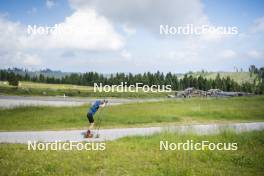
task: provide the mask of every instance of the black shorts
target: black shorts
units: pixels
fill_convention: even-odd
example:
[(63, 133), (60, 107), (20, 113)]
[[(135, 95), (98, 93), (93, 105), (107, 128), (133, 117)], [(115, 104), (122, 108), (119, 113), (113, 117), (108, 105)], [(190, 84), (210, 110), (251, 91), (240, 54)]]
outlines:
[(91, 113), (87, 113), (87, 117), (90, 123), (94, 123), (94, 119), (92, 114)]

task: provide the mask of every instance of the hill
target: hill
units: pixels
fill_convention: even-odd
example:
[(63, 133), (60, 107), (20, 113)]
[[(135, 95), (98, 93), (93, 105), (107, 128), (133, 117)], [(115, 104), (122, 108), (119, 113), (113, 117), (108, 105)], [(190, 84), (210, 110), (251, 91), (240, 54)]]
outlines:
[(26, 74), (27, 74), (31, 77), (39, 76), (41, 74), (45, 76), (46, 77), (62, 78), (63, 77), (67, 75), (69, 75), (72, 73), (70, 72), (63, 72), (59, 70), (52, 70), (48, 68), (40, 70), (34, 71), (30, 71), (26, 69), (14, 68), (8, 68), (10, 69), (6, 69), (10, 72), (15, 72), (13, 73), (18, 74), (24, 76)]
[[(221, 78), (225, 77), (229, 77), (228, 76), (235, 81), (241, 84), (242, 83), (246, 82), (253, 83), (255, 78), (256, 78), (256, 75), (250, 75), (250, 72), (244, 72), (246, 71), (240, 72), (225, 72), (221, 71), (217, 72), (209, 72), (203, 71), (201, 72), (188, 72), (187, 74), (188, 76), (191, 75), (194, 77), (198, 77), (200, 75), (208, 79), (214, 79), (217, 75), (219, 73)], [(179, 79), (180, 78), (183, 78), (184, 74), (178, 74)]]

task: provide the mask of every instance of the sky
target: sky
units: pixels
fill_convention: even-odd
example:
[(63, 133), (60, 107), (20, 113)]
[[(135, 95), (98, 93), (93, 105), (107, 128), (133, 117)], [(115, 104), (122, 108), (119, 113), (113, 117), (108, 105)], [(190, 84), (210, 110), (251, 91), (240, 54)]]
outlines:
[[(102, 73), (129, 72), (136, 73), (160, 71), (164, 72), (183, 73), (190, 71), (234, 71), (238, 69), (248, 70), (249, 65), (264, 66), (264, 1), (260, 0), (169, 0), (165, 1), (159, 0), (112, 0), (106, 1), (100, 0), (0, 0), (0, 68), (8, 68), (15, 67), (36, 70), (47, 68), (69, 72), (81, 72), (94, 71)], [(237, 32), (225, 34), (212, 31), (199, 34), (165, 34), (160, 32), (160, 25), (172, 27), (185, 27), (189, 25), (201, 27), (205, 25), (210, 27), (235, 28)], [(32, 30), (34, 26), (39, 30), (59, 26), (57, 31), (48, 30), (43, 33), (37, 32), (33, 34)]]

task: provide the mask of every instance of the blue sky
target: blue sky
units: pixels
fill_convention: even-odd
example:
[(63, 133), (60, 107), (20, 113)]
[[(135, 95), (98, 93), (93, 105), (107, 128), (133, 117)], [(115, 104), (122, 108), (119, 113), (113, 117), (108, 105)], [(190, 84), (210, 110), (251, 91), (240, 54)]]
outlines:
[[(41, 0), (37, 1), (31, 0), (12, 0), (8, 1), (0, 0), (0, 48), (1, 68), (16, 67), (35, 69), (51, 68), (55, 70), (85, 72), (90, 71), (96, 71), (105, 73), (116, 72), (130, 72), (135, 73), (149, 71), (154, 72), (158, 70), (165, 72), (178, 72), (198, 71), (204, 69), (210, 71), (232, 71), (236, 68), (247, 70), (249, 66), (253, 64), (259, 67), (264, 65), (264, 48), (262, 42), (264, 38), (264, 2), (260, 0), (184, 0), (153, 1), (149, 0), (106, 1), (100, 0)], [(187, 24), (192, 24), (196, 26), (207, 25), (211, 26), (238, 27), (238, 35), (219, 35), (214, 33), (199, 35), (160, 35), (159, 30), (160, 25), (181, 26)], [(54, 34), (28, 35), (27, 30), (28, 25), (42, 27), (52, 27), (56, 24), (62, 25), (62, 29), (74, 29), (74, 34), (63, 33), (59, 35)]]
[(264, 1), (260, 0), (251, 0), (253, 1), (247, 0), (223, 0), (219, 1), (215, 0), (206, 0), (205, 2), (204, 0), (205, 8), (205, 13), (207, 13), (210, 19), (216, 23), (216, 24), (235, 25), (240, 26), (238, 27), (242, 30), (246, 28), (252, 23), (252, 19), (255, 19), (259, 17), (263, 16), (264, 2)]
[[(59, 0), (55, 1), (57, 5), (56, 5), (50, 9), (46, 7), (46, 1), (44, 0), (0, 0), (0, 12), (3, 14), (7, 13), (8, 15), (8, 19), (9, 19), (13, 21), (18, 21), (24, 24), (35, 24), (52, 25), (56, 23), (60, 22), (64, 20), (66, 16), (70, 16), (73, 12), (73, 11), (70, 7), (67, 0)], [(35, 8), (36, 12), (31, 11)]]

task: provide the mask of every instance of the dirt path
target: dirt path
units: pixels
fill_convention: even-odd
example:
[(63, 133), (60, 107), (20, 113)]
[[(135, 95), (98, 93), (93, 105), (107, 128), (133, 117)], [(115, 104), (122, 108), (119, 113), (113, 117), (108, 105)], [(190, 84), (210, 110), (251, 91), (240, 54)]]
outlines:
[[(0, 95), (0, 108), (12, 108), (20, 106), (79, 106), (84, 104), (88, 104), (93, 102), (97, 99), (95, 98), (83, 98), (63, 97), (55, 97), (57, 96), (51, 97), (42, 97), (38, 96), (34, 97), (18, 96), (6, 96)], [(124, 103), (137, 102), (154, 101), (158, 101), (163, 99), (150, 99), (144, 98), (146, 99), (130, 98), (132, 99), (126, 98), (110, 98), (109, 101), (109, 105), (116, 105)]]
[(28, 141), (54, 142), (55, 141), (92, 141), (90, 142), (99, 141), (104, 141), (115, 140), (122, 137), (140, 135), (149, 135), (160, 132), (165, 131), (178, 131), (182, 133), (186, 132), (191, 131), (197, 134), (215, 134), (220, 132), (225, 129), (230, 129), (236, 132), (248, 131), (257, 130), (264, 130), (264, 122), (257, 122), (253, 123), (244, 123), (222, 124), (195, 125), (185, 125), (162, 127), (135, 128), (110, 129), (106, 129), (100, 130), (100, 138), (86, 139), (83, 137), (85, 132), (84, 130), (55, 131), (39, 131), (35, 132), (31, 131), (25, 132), (0, 132), (0, 143), (28, 143)]

